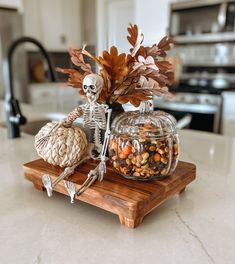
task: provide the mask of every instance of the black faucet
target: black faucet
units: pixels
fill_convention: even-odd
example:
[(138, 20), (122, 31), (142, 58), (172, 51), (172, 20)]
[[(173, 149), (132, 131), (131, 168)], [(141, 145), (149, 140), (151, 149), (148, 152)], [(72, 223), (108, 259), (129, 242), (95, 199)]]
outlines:
[(27, 120), (22, 113), (20, 107), (19, 102), (14, 96), (13, 82), (12, 61), (13, 54), (15, 50), (20, 44), (27, 43), (32, 43), (36, 45), (39, 49), (44, 57), (47, 63), (48, 67), (48, 79), (52, 82), (56, 82), (55, 74), (53, 70), (52, 64), (48, 54), (42, 44), (35, 39), (30, 37), (22, 37), (15, 40), (10, 46), (8, 50), (7, 56), (7, 60), (5, 64), (5, 70), (8, 75), (8, 83), (5, 84), (5, 103), (6, 119), (8, 134), (8, 138), (15, 138), (20, 137), (20, 125), (26, 124)]

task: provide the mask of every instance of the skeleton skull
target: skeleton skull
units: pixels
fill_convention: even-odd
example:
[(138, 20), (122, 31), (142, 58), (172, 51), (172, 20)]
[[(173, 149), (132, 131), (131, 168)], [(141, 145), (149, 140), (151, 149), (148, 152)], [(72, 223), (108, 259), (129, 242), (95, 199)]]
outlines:
[(103, 79), (100, 75), (96, 74), (90, 74), (86, 76), (85, 77), (83, 81), (83, 89), (86, 94), (89, 103), (96, 102), (102, 90), (104, 83)]

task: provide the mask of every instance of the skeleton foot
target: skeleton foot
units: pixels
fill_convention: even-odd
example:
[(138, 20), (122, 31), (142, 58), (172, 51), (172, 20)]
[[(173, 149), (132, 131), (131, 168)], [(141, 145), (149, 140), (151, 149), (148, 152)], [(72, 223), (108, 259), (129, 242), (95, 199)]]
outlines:
[(49, 175), (43, 175), (42, 177), (42, 181), (44, 186), (46, 189), (48, 197), (51, 197), (52, 195), (52, 183), (50, 178)]
[(72, 182), (68, 181), (65, 181), (65, 186), (67, 190), (69, 195), (70, 195), (71, 203), (74, 203), (75, 193), (76, 195), (76, 190), (75, 186)]

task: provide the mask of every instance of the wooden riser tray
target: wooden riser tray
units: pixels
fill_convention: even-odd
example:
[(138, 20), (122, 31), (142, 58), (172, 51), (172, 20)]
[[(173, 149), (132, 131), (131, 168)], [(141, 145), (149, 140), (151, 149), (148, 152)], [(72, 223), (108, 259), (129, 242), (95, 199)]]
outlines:
[[(146, 215), (165, 201), (172, 197), (173, 195), (178, 194), (185, 190), (186, 186), (196, 178), (196, 168), (193, 164), (180, 161), (173, 175), (161, 181), (142, 182), (131, 180), (127, 180), (115, 173), (109, 165), (107, 167), (107, 172), (102, 182), (96, 182), (80, 196), (77, 199), (103, 209), (118, 215), (121, 223), (131, 228), (138, 226)], [(48, 174), (51, 178), (53, 182), (59, 174), (63, 171), (61, 168), (50, 165), (41, 159), (24, 164), (24, 170), (25, 178), (33, 183), (36, 189), (43, 191), (44, 189), (41, 178), (44, 174)], [(90, 170), (96, 167), (96, 163), (91, 160), (78, 167), (74, 175), (70, 176), (69, 180), (75, 183), (77, 189), (81, 186)], [(64, 185), (64, 181), (62, 181), (56, 186), (54, 191), (67, 195), (67, 191)]]

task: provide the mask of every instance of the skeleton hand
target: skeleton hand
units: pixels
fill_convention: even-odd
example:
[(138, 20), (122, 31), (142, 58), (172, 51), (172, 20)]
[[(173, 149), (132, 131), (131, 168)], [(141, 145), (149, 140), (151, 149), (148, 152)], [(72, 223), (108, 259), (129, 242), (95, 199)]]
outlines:
[(106, 161), (101, 161), (98, 166), (98, 174), (99, 176), (98, 177), (99, 181), (102, 181), (105, 173), (106, 173)]

